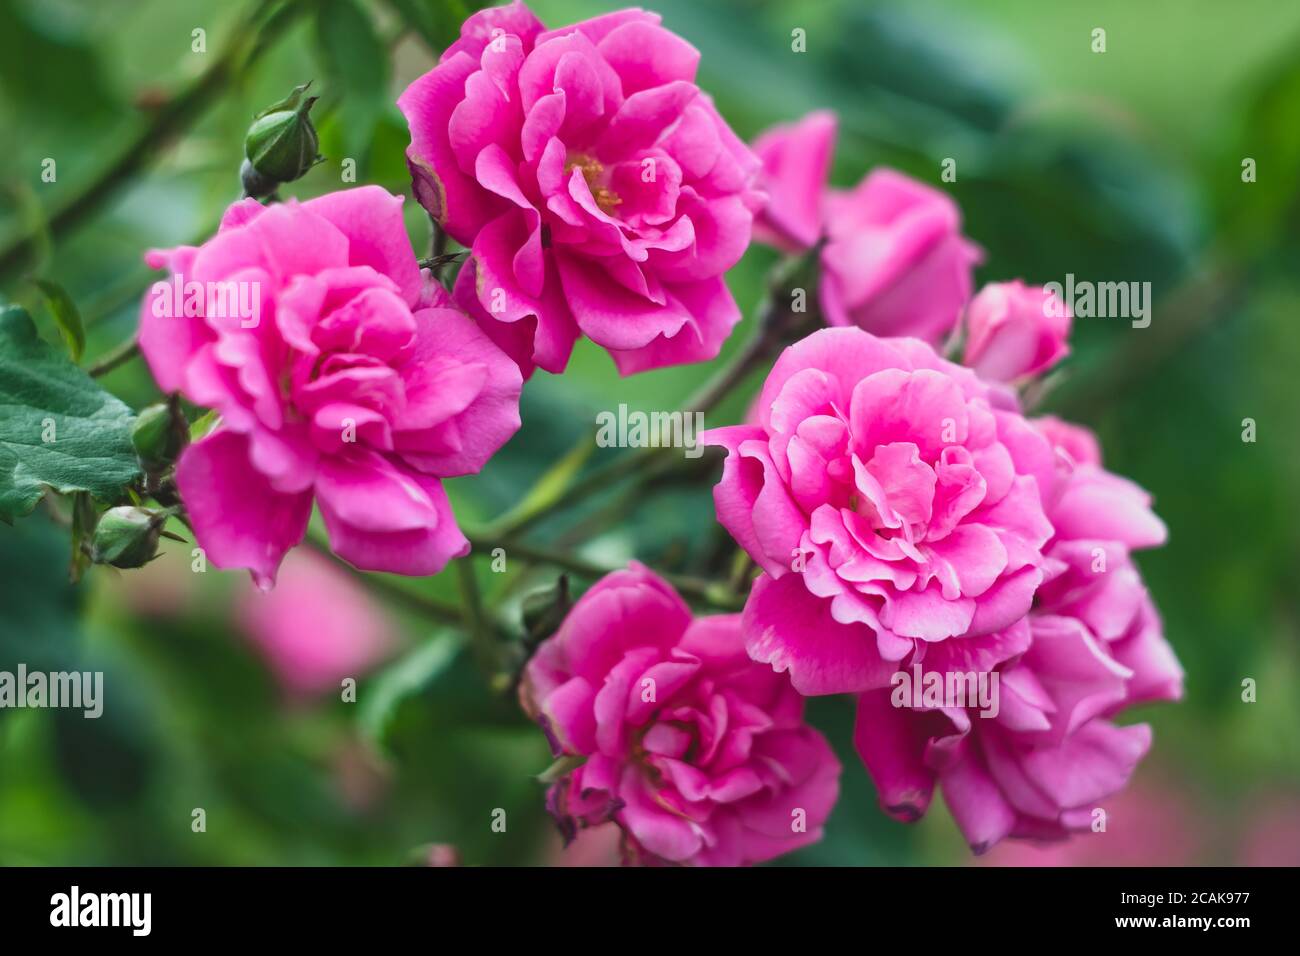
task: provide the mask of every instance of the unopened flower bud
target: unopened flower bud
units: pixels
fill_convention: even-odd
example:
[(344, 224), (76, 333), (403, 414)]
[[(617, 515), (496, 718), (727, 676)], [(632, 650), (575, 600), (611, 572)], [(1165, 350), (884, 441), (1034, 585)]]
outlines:
[(108, 510), (100, 518), (93, 537), (92, 556), (95, 563), (106, 564), (125, 569), (141, 567), (154, 557), (159, 537), (168, 514), (162, 512), (153, 512), (133, 506), (120, 506)]
[(241, 178), (246, 194), (259, 198), (270, 195), (280, 184), (298, 179), (318, 162), (318, 137), (308, 113), (318, 98), (304, 96), (308, 83), (296, 88), (287, 98), (259, 113), (248, 131), (245, 141), (245, 161), (241, 168)]
[(178, 408), (169, 403), (150, 406), (141, 411), (132, 430), (131, 440), (135, 451), (146, 468), (151, 470), (174, 461), (184, 446), (188, 436), (188, 428)]
[(561, 575), (555, 584), (532, 592), (525, 596), (522, 602), (522, 616), (525, 633), (525, 639), (531, 646), (535, 646), (555, 632), (573, 605), (569, 593), (567, 575)]

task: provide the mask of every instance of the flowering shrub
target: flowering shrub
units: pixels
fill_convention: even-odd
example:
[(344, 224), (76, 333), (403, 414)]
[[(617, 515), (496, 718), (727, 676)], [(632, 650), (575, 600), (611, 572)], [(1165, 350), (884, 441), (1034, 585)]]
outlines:
[[(345, 131), (314, 128), (307, 83), (256, 116), (243, 149), (240, 198), (203, 242), (145, 254), (158, 275), (139, 308), (138, 347), (164, 400), (137, 414), (52, 350), (19, 308), (1, 311), (0, 404), (21, 410), (0, 436), (17, 465), (0, 471), (0, 518), (10, 520), (47, 495), (72, 534), (74, 578), (95, 563), (135, 569), (159, 557), (162, 540), (182, 540), (195, 569), (246, 569), (255, 581), (233, 601), (233, 617), (294, 700), (356, 690), (356, 679), (403, 645), (398, 619), (376, 610), (363, 581), (444, 627), (379, 679), (361, 722), (379, 736), (402, 698), (432, 687), (467, 647), (493, 691), (509, 693), (511, 717), (554, 757), (537, 792), (567, 842), (598, 826), (629, 863), (728, 866), (767, 862), (834, 834), (843, 758), (805, 716), (805, 697), (853, 695), (852, 743), (887, 815), (909, 823), (927, 814), (937, 789), (974, 854), (1008, 839), (1062, 840), (1091, 827), (1152, 747), (1151, 727), (1127, 722), (1132, 706), (1181, 698), (1184, 677), (1134, 555), (1167, 539), (1148, 492), (1104, 467), (1098, 437), (1039, 408), (1071, 352), (1072, 313), (1043, 286), (993, 281), (973, 295), (982, 250), (965, 234), (961, 209), (940, 186), (876, 166), (848, 191), (829, 185), (838, 119), (824, 110), (742, 142), (696, 79), (700, 53), (648, 11), (625, 10), (549, 30), (518, 0), (470, 14), (454, 39), (396, 100), (409, 128), (410, 203), (378, 185), (352, 185), (304, 200), (281, 197)], [(479, 475), (520, 429), (525, 381), (564, 372), (580, 337), (607, 351), (621, 375), (715, 360), (742, 316), (726, 279), (756, 236), (779, 254), (753, 334), (682, 409), (659, 413), (685, 434), (746, 382), (763, 382), (745, 421), (713, 422), (700, 441), (722, 452), (676, 456), (653, 435), (606, 463), (587, 466), (592, 434), (524, 488), (507, 468), (468, 483), (454, 510), (445, 480)], [(705, 503), (698, 550), (630, 555), (623, 517), (661, 487)], [(545, 417), (570, 381), (529, 383), (527, 437), (548, 450)], [(455, 561), (458, 604), (437, 585), (352, 574), (322, 555), (288, 552), (308, 541), (356, 571), (431, 578)], [(365, 754), (344, 760), (355, 795), (379, 794)], [(20, 456), (37, 424), (64, 430), (63, 445)], [(556, 519), (618, 486), (627, 494), (564, 525)], [(419, 858), (454, 864), (459, 852), (437, 836)], [(408, 227), (428, 229), (429, 254), (417, 258)], [(484, 589), (484, 566), (504, 583)]]

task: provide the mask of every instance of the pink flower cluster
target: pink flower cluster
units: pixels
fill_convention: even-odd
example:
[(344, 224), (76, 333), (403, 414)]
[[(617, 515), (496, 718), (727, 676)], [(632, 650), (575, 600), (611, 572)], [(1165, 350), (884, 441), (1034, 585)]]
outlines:
[(455, 298), (529, 375), (535, 366), (555, 373), (564, 370), (576, 339), (582, 334), (608, 350), (622, 373), (713, 358), (741, 315), (722, 277), (749, 246), (753, 214), (762, 200), (753, 185), (760, 164), (694, 83), (699, 51), (661, 26), (659, 16), (639, 10), (625, 10), (547, 31), (521, 1), (471, 15), (436, 67), (409, 87), (397, 101), (412, 128), (408, 156), (418, 198), (451, 237), (472, 250), (454, 290)]
[[(547, 798), (564, 835), (613, 823), (630, 861), (714, 865), (759, 863), (817, 840), (838, 794), (840, 763), (822, 736), (803, 721), (803, 695), (856, 694), (856, 747), (888, 814), (909, 821), (924, 815), (938, 787), (969, 844), (979, 853), (1007, 837), (1056, 838), (1088, 826), (1103, 803), (1124, 786), (1151, 743), (1149, 728), (1115, 720), (1132, 704), (1180, 697), (1183, 675), (1131, 555), (1166, 539), (1145, 491), (1103, 468), (1096, 438), (1076, 425), (1025, 416), (1016, 389), (1066, 356), (1071, 316), (1042, 289), (1008, 281), (971, 293), (979, 249), (964, 236), (958, 206), (940, 191), (881, 168), (848, 192), (827, 187), (836, 120), (822, 112), (742, 144), (694, 82), (699, 53), (648, 13), (630, 9), (550, 31), (519, 1), (472, 15), (438, 64), (399, 98), (413, 136), (408, 156), (416, 198), (470, 254), (450, 295), (419, 268), (403, 225), (400, 199), (372, 186), (264, 207), (249, 199), (229, 207), (218, 234), (201, 246), (150, 252), (148, 263), (174, 273), (144, 300), (139, 343), (160, 386), (219, 413), (219, 427), (184, 451), (175, 478), (199, 543), (215, 566), (245, 568), (266, 589), (287, 552), (303, 538), (315, 502), (335, 552), (359, 568), (427, 576), (468, 551), (441, 480), (477, 472), (518, 428), (521, 383), (536, 368), (562, 372), (580, 335), (607, 349), (622, 373), (713, 358), (740, 315), (723, 279), (755, 234), (789, 252), (817, 254), (825, 327), (784, 350), (769, 372), (749, 423), (711, 430), (702, 438), (728, 452), (714, 495), (718, 520), (759, 567), (742, 614), (696, 618), (670, 585), (637, 563), (592, 586), (527, 664), (520, 697), (565, 763)], [(344, 601), (344, 623), (320, 620), (329, 653), (302, 644), (286, 621), (328, 575), (314, 572), (281, 603), (243, 607), (241, 618), (297, 690), (313, 689), (382, 652), (387, 629), (367, 626), (364, 601)], [(997, 699), (899, 694), (900, 676), (950, 689), (969, 677)], [(958, 328), (965, 330), (963, 365), (935, 351)], [(175, 290), (193, 283), (206, 293), (180, 308)]]
[(556, 634), (544, 642), (528, 664), (521, 692), (524, 705), (545, 727), (555, 755), (585, 758), (579, 767), (551, 786), (547, 803), (568, 839), (580, 829), (615, 821), (624, 833), (624, 857), (641, 862), (704, 865), (738, 865), (764, 861), (819, 839), (837, 795), (840, 765), (822, 736), (802, 721), (803, 699), (783, 676), (752, 662), (746, 654), (738, 615), (695, 618), (673, 588), (635, 562), (628, 570), (608, 574), (578, 601)]

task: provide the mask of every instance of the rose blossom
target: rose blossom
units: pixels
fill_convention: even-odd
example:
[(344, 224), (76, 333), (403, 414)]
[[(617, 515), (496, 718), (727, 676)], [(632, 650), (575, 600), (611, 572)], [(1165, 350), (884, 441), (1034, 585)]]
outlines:
[(762, 185), (769, 199), (757, 219), (757, 237), (787, 251), (809, 250), (822, 239), (820, 305), (830, 326), (854, 325), (881, 336), (915, 336), (937, 345), (955, 326), (972, 291), (972, 270), (980, 258), (979, 249), (961, 234), (961, 212), (946, 194), (886, 167), (873, 170), (852, 191), (830, 189), (826, 181), (835, 134), (834, 114), (818, 112), (790, 125), (776, 127), (761, 135), (753, 145), (763, 162)]
[(785, 678), (747, 658), (738, 614), (696, 618), (669, 585), (634, 561), (628, 570), (608, 574), (576, 603), (556, 634), (544, 642), (527, 666), (521, 696), (525, 707), (545, 728), (556, 755), (584, 756), (586, 761), (552, 786), (547, 800), (565, 835), (612, 820), (623, 830), (625, 855), (631, 860), (709, 865), (738, 865), (764, 861), (816, 841), (837, 796), (840, 765), (822, 736), (802, 721), (803, 700)]
[(400, 199), (376, 187), (359, 187), (310, 200), (263, 207), (250, 199), (231, 205), (217, 234), (203, 245), (148, 253), (147, 262), (210, 290), (228, 282), (258, 303), (254, 320), (200, 303), (182, 313), (164, 306), (167, 282), (157, 283), (141, 307), (140, 346), (159, 385), (220, 413), (220, 427), (184, 451), (176, 471), (177, 484), (199, 543), (217, 568), (247, 567), (260, 587), (270, 587), (283, 555), (303, 538), (315, 498), (335, 552), (359, 568), (415, 575), (432, 574), (470, 547), (458, 528), (440, 479), (476, 472), (519, 426), (518, 401), (522, 382), (516, 366), (465, 315), (447, 306), (441, 287), (425, 283), (403, 225)]
[(768, 198), (755, 220), (755, 238), (788, 252), (800, 251), (814, 247), (822, 235), (827, 182), (833, 154), (837, 123), (835, 114), (829, 111), (817, 111), (792, 124), (773, 127), (754, 140), (753, 149), (763, 165), (760, 183)]
[(997, 715), (982, 718), (975, 708), (896, 706), (888, 688), (860, 695), (856, 743), (888, 813), (908, 821), (925, 813), (937, 782), (953, 816), (974, 852), (981, 853), (1005, 837), (1056, 838), (1091, 827), (1096, 810), (1125, 785), (1152, 740), (1148, 724), (1121, 726), (1109, 719), (1124, 708), (1146, 701), (1179, 699), (1183, 673), (1163, 636), (1158, 615), (1128, 555), (1132, 549), (1162, 544), (1166, 529), (1149, 509), (1149, 498), (1139, 487), (1102, 469), (1098, 460), (1076, 460), (1066, 447), (1082, 451), (1096, 446), (1088, 433), (1051, 419), (1037, 424), (1057, 451), (1055, 479), (1047, 485), (1047, 514), (1056, 529), (1045, 551), (1047, 577), (1030, 615), (1000, 633), (944, 646), (940, 655), (926, 655), (922, 667), (939, 672), (998, 670), (1000, 697)]
[(706, 431), (702, 440), (728, 448), (723, 474), (714, 492), (718, 519), (766, 573), (756, 580), (743, 615), (750, 656), (789, 673), (796, 689), (806, 694), (857, 692), (887, 685), (897, 663), (925, 645), (933, 655), (950, 639), (995, 634), (1025, 616), (1045, 571), (1041, 549), (1052, 533), (1038, 491), (1053, 473), (1049, 444), (1015, 411), (994, 406), (990, 390), (973, 372), (939, 358), (928, 345), (913, 339), (885, 340), (855, 328), (819, 330), (788, 349), (779, 357), (760, 394), (757, 423)]
[(337, 689), (344, 677), (359, 678), (386, 655), (395, 643), (395, 633), (381, 610), (350, 574), (325, 558), (307, 551), (290, 554), (281, 570), (276, 588), (266, 593), (245, 584), (235, 606), (235, 619), (265, 660), (280, 684), (293, 695), (304, 696)]
[(1068, 308), (1043, 287), (1029, 287), (1019, 280), (988, 284), (971, 300), (966, 313), (966, 341), (963, 362), (987, 380), (1007, 383), (1045, 371), (1068, 354), (1067, 340), (1072, 318)]
[(694, 83), (699, 52), (659, 24), (659, 16), (633, 8), (548, 32), (521, 1), (474, 13), (434, 69), (413, 83), (397, 101), (412, 130), (408, 155), (416, 195), (451, 237), (472, 250), (455, 286), (455, 297), (530, 375), (535, 365), (555, 373), (563, 370), (579, 334), (608, 349), (622, 374), (714, 358), (740, 314), (722, 276), (746, 250), (760, 196), (751, 186), (760, 164)]

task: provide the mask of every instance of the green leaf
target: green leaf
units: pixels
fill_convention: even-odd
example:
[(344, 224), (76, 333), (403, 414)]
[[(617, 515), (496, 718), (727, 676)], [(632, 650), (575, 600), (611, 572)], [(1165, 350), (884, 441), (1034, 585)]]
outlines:
[(194, 443), (200, 440), (215, 429), (221, 420), (219, 413), (210, 409), (190, 424), (189, 435), (190, 442)]
[(427, 687), (440, 676), (455, 659), (463, 644), (463, 635), (454, 631), (442, 631), (431, 641), (416, 648), (389, 666), (367, 684), (360, 694), (361, 707), (359, 719), (362, 729), (371, 740), (382, 743), (389, 722), (403, 701)]
[(98, 498), (112, 502), (140, 470), (129, 438), (134, 418), (132, 411), (40, 338), (28, 313), (13, 306), (0, 309), (0, 450), (0, 520), (8, 522), (31, 511), (47, 487), (63, 493), (86, 490)]
[(47, 307), (56, 324), (74, 363), (80, 363), (84, 352), (86, 340), (84, 327), (80, 313), (75, 303), (69, 294), (59, 283), (47, 279), (34, 278), (30, 280), (44, 295)]

